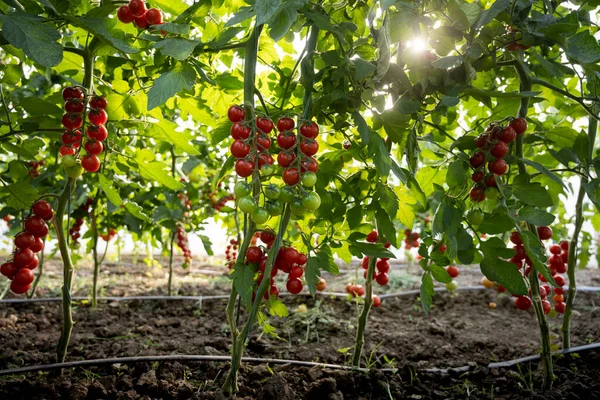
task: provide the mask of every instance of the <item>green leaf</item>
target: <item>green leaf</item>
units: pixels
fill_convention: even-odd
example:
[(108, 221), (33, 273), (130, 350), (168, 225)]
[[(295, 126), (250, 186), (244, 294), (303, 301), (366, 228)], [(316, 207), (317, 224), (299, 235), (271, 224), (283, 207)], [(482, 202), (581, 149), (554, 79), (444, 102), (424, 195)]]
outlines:
[(359, 133), (361, 137), (362, 143), (364, 146), (368, 145), (371, 133), (367, 124), (365, 120), (360, 113), (356, 112), (352, 113), (353, 120)]
[(600, 46), (597, 40), (590, 34), (589, 30), (583, 30), (568, 39), (565, 48), (567, 55), (575, 59), (582, 64), (590, 64), (600, 61)]
[(144, 213), (144, 209), (135, 202), (129, 201), (125, 203), (125, 208), (130, 214), (139, 219), (148, 222), (152, 222), (152, 219)]
[(514, 220), (508, 215), (504, 209), (498, 208), (491, 214), (486, 214), (484, 221), (479, 227), (479, 232), (489, 234), (497, 234), (506, 232), (514, 227)]
[(426, 315), (430, 314), (429, 313), (433, 298), (434, 293), (435, 294), (433, 281), (432, 277), (430, 273), (427, 272), (422, 275), (422, 282), (420, 288), (420, 298), (423, 309)]
[(363, 217), (363, 209), (361, 205), (357, 204), (352, 208), (348, 209), (348, 211), (346, 214), (346, 218), (348, 223), (348, 227), (352, 230), (353, 230), (359, 226), (362, 221)]
[(167, 56), (172, 57), (178, 60), (185, 60), (191, 55), (195, 48), (201, 42), (182, 38), (168, 38), (152, 44), (154, 48), (159, 50), (162, 54)]
[(16, 85), (21, 79), (23, 75), (22, 65), (13, 64), (9, 64), (3, 66), (1, 70), (3, 74), (2, 78), (0, 78), (0, 82), (1, 82), (7, 85)]
[(214, 130), (210, 131), (210, 139), (212, 145), (216, 145), (226, 139), (230, 136), (231, 125), (228, 121), (217, 126)]
[(251, 18), (254, 17), (255, 13), (254, 9), (250, 7), (242, 7), (232, 18), (227, 21), (224, 27), (227, 27), (232, 26)]
[(441, 266), (433, 264), (429, 266), (429, 268), (436, 281), (443, 283), (449, 283), (453, 280), (452, 279), (446, 270), (446, 269)]
[(370, 62), (358, 58), (353, 60), (355, 67), (355, 72), (354, 76), (356, 80), (361, 80), (366, 78), (372, 75), (376, 70), (376, 66)]
[(394, 254), (387, 249), (383, 247), (383, 244), (377, 243), (351, 242), (347, 242), (349, 243), (349, 251), (355, 256), (359, 258), (366, 256), (380, 258), (396, 258)]
[(539, 182), (531, 183), (515, 183), (513, 186), (513, 195), (526, 204), (541, 207), (551, 207), (554, 203), (550, 194)]
[(369, 156), (373, 158), (378, 174), (382, 177), (388, 176), (391, 167), (392, 161), (389, 152), (385, 143), (383, 139), (376, 132), (372, 132), (370, 136), (368, 147)]
[(462, 56), (446, 56), (432, 62), (432, 66), (436, 68), (443, 69), (448, 69), (459, 66), (460, 65), (464, 62), (464, 57)]
[(114, 205), (118, 207), (122, 205), (123, 201), (120, 196), (118, 192), (113, 185), (113, 181), (109, 179), (103, 174), (98, 174), (100, 187), (106, 195), (109, 201)]
[(507, 289), (510, 293), (518, 295), (527, 295), (527, 288), (524, 279), (515, 264), (503, 260), (498, 257), (507, 258), (514, 255), (514, 251), (506, 248), (505, 243), (500, 239), (495, 237), (483, 242), (480, 244), (484, 257), (480, 264), (481, 271), (487, 278), (494, 282), (497, 282)]
[(29, 175), (29, 171), (24, 162), (17, 160), (13, 160), (8, 163), (10, 177), (14, 180), (17, 181)]
[(451, 163), (448, 167), (448, 171), (446, 177), (446, 181), (450, 189), (457, 187), (462, 187), (467, 180), (467, 176), (468, 168), (465, 162), (458, 160)]
[(49, 24), (43, 23), (43, 18), (33, 15), (20, 12), (5, 14), (0, 14), (0, 21), (2, 21), (2, 34), (7, 41), (12, 45), (23, 50), (27, 56), (36, 62), (46, 67), (50, 67), (58, 65), (62, 60), (62, 46), (57, 42), (61, 37), (60, 33)]
[(159, 78), (155, 80), (153, 86), (148, 93), (148, 102), (147, 109), (149, 111), (156, 107), (165, 103), (170, 98), (183, 89), (192, 89), (195, 82), (196, 74), (195, 69), (188, 64), (178, 64), (172, 69), (162, 74)]
[(158, 123), (149, 125), (144, 132), (145, 135), (162, 140), (173, 145), (178, 149), (192, 155), (196, 155), (200, 154), (198, 150), (192, 144), (193, 137), (190, 131), (177, 131), (178, 127), (176, 123), (170, 121), (165, 119)]
[(5, 201), (7, 206), (13, 208), (17, 210), (28, 210), (31, 206), (34, 200), (39, 196), (37, 190), (32, 186), (28, 183), (24, 181), (21, 181), (5, 186), (6, 190), (11, 194)]
[(173, 190), (179, 190), (184, 187), (180, 182), (176, 180), (171, 176), (168, 166), (162, 162), (156, 161), (151, 162), (147, 163), (140, 160), (137, 164), (141, 176), (145, 179), (151, 181), (157, 182), (166, 187)]
[(267, 23), (275, 13), (280, 5), (282, 0), (256, 0), (254, 5), (254, 9), (256, 13), (256, 24), (261, 25)]
[(600, 179), (595, 179), (585, 184), (584, 185), (584, 189), (590, 200), (595, 206), (598, 212), (600, 212)]
[(573, 146), (573, 149), (578, 156), (579, 159), (586, 162), (588, 165), (591, 161), (591, 157), (592, 153), (589, 147), (589, 139), (587, 134), (580, 132), (575, 139)]
[(269, 313), (273, 316), (277, 316), (281, 318), (283, 318), (289, 316), (289, 313), (287, 308), (281, 300), (277, 299), (276, 300), (270, 301), (266, 304), (268, 305)]
[(222, 178), (230, 172), (233, 168), (236, 161), (236, 158), (230, 155), (222, 166), (219, 172), (213, 181), (213, 191), (216, 186), (222, 179)]
[(233, 266), (230, 278), (233, 280), (233, 284), (236, 290), (240, 295), (243, 304), (249, 308), (252, 304), (252, 295), (254, 284), (254, 278), (256, 270), (255, 264), (244, 265), (243, 263), (237, 263)]
[(87, 17), (67, 17), (67, 19), (75, 25), (84, 29), (100, 39), (105, 43), (124, 53), (131, 54), (138, 53), (139, 49), (133, 47), (129, 44), (130, 40), (126, 38), (125, 33), (117, 25), (118, 21), (116, 18), (96, 17), (97, 16)]
[(382, 208), (378, 208), (375, 214), (375, 216), (379, 229), (379, 233), (395, 247), (397, 247), (397, 234), (392, 220), (386, 211)]
[(483, 11), (480, 16), (478, 20), (474, 26), (477, 29), (483, 27), (487, 25), (503, 11), (507, 9), (510, 3), (510, 0), (496, 0), (489, 9)]
[(546, 226), (551, 225), (554, 221), (556, 217), (554, 215), (542, 210), (536, 208), (531, 206), (525, 206), (518, 211), (518, 217), (520, 221), (525, 221), (531, 224), (538, 226)]
[(399, 208), (399, 202), (398, 197), (394, 191), (389, 186), (379, 182), (375, 195), (379, 202), (379, 204), (387, 213), (394, 220)]
[(521, 238), (527, 255), (533, 263), (535, 270), (543, 275), (547, 282), (558, 288), (558, 286), (554, 280), (553, 275), (546, 264), (546, 250), (536, 235), (529, 231), (521, 231)]
[(287, 2), (279, 8), (278, 11), (274, 14), (269, 23), (269, 36), (276, 42), (283, 38), (289, 32), (292, 25), (296, 22), (298, 15), (296, 8), (292, 4), (291, 2)]
[(198, 235), (198, 236), (201, 240), (203, 244), (203, 246), (208, 255), (210, 256), (214, 255), (214, 253), (212, 249), (212, 244), (209, 238), (210, 237), (208, 237), (204, 235)]
[(25, 97), (20, 101), (19, 105), (28, 113), (32, 115), (40, 116), (47, 115), (57, 115), (62, 116), (64, 111), (56, 105), (46, 100), (36, 97)]
[(18, 146), (8, 142), (5, 142), (0, 144), (4, 149), (10, 152), (18, 155), (28, 160), (34, 160), (36, 159), (36, 155), (35, 155), (26, 149), (22, 146)]
[(330, 246), (324, 245), (316, 252), (316, 255), (309, 257), (305, 272), (305, 277), (311, 294), (314, 295), (316, 291), (316, 285), (321, 274), (321, 270), (325, 270), (332, 274), (337, 275), (339, 274), (339, 269), (333, 258)]
[(547, 168), (541, 164), (527, 159), (520, 159), (523, 163), (530, 166), (534, 168), (551, 179), (555, 182), (562, 186), (564, 188), (566, 188), (566, 186), (561, 178)]
[(397, 111), (387, 110), (381, 115), (385, 132), (393, 142), (399, 144), (398, 151), (403, 152), (406, 145), (407, 138), (410, 131), (409, 130), (408, 122), (409, 122), (411, 118)]

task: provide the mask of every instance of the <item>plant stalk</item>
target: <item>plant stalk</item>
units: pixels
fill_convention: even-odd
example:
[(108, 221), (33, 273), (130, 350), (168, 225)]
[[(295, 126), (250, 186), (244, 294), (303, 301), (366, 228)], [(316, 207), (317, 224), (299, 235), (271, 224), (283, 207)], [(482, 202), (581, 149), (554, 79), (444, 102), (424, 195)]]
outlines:
[[(583, 215), (583, 201), (585, 197), (585, 191), (584, 186), (588, 181), (588, 176), (584, 173), (581, 177), (577, 200), (575, 207), (575, 226), (573, 234), (569, 244), (568, 261), (568, 268), (567, 273), (569, 280), (569, 285), (564, 316), (563, 319), (562, 331), (563, 337), (562, 336), (563, 349), (569, 349), (571, 345), (570, 340), (570, 334), (573, 305), (577, 290), (576, 283), (575, 271), (577, 263), (577, 251), (578, 241), (584, 220)], [(598, 125), (598, 121), (592, 116), (590, 116), (588, 129), (589, 149), (588, 161), (592, 159), (594, 145), (596, 137)]]
[(371, 256), (369, 259), (367, 274), (367, 278), (365, 284), (366, 291), (363, 309), (358, 321), (358, 325), (355, 344), (355, 350), (353, 356), (352, 366), (359, 369), (364, 343), (364, 335), (367, 324), (369, 313), (373, 303), (372, 294), (373, 296), (373, 279), (377, 258)]
[(168, 296), (172, 296), (172, 291), (173, 269), (173, 260), (174, 246), (175, 232), (172, 232), (171, 234), (169, 252), (169, 263), (168, 284)]
[[(31, 290), (27, 293), (27, 297), (31, 299), (35, 296), (35, 293), (40, 280), (43, 274), (43, 269), (45, 257), (44, 251), (43, 247), (40, 253), (40, 257), (38, 269), (34, 282), (33, 282)], [(46, 238), (43, 242), (44, 243), (44, 247), (45, 247), (46, 242)]]

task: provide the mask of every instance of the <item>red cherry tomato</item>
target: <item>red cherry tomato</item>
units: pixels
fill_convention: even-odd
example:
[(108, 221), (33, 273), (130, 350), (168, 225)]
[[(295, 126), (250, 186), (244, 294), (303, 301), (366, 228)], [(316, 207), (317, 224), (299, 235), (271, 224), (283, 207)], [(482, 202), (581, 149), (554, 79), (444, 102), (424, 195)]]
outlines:
[(161, 24), (163, 23), (161, 11), (155, 8), (152, 8), (147, 11), (145, 15), (147, 23), (150, 25), (156, 25)]
[(373, 307), (376, 308), (380, 307), (382, 302), (381, 298), (377, 295), (373, 295), (372, 299), (373, 301)]
[(107, 107), (107, 101), (105, 97), (103, 96), (94, 96), (90, 101), (89, 106), (90, 104), (90, 108), (95, 109), (104, 109), (104, 111)]
[(230, 151), (233, 156), (237, 158), (245, 158), (249, 153), (251, 149), (249, 145), (240, 140), (235, 140), (232, 144), (230, 148)]
[(18, 234), (17, 234), (14, 239), (14, 243), (15, 247), (22, 249), (30, 248), (30, 247), (34, 245), (36, 240), (34, 236), (28, 232), (22, 232)]
[(368, 242), (373, 243), (377, 242), (378, 238), (378, 232), (374, 230), (367, 235), (366, 240)]
[(460, 272), (458, 267), (454, 266), (448, 266), (446, 269), (446, 270), (448, 274), (451, 278), (455, 278), (459, 276)]
[(506, 172), (507, 168), (507, 165), (505, 160), (501, 158), (497, 158), (497, 159), (493, 161), (488, 164), (488, 170), (493, 173), (497, 175), (502, 175)]
[(302, 136), (313, 139), (317, 137), (319, 133), (319, 126), (314, 122), (305, 122), (301, 125), (300, 130), (300, 132)]
[(277, 139), (278, 146), (283, 149), (289, 149), (293, 147), (296, 143), (296, 136), (293, 134), (287, 134), (283, 132), (278, 134)]
[(475, 202), (480, 202), (484, 200), (485, 198), (485, 190), (483, 187), (479, 186), (474, 186), (470, 191), (469, 195), (472, 201)]
[(35, 215), (47, 221), (51, 219), (54, 215), (54, 211), (50, 203), (44, 200), (39, 200), (32, 206), (32, 210)]
[(375, 279), (378, 284), (382, 286), (383, 286), (387, 285), (389, 281), (389, 277), (387, 273), (380, 273), (376, 275)]
[(530, 308), (532, 304), (532, 303), (531, 299), (527, 296), (520, 296), (515, 299), (515, 305), (517, 309), (522, 310), (526, 310)]
[(13, 281), (10, 286), (11, 291), (16, 294), (23, 294), (27, 292), (30, 288), (30, 284), (26, 285), (20, 285)]
[(527, 123), (525, 119), (521, 117), (519, 117), (510, 122), (510, 126), (514, 129), (517, 135), (523, 134), (527, 129)]
[(96, 125), (104, 125), (107, 121), (108, 115), (105, 110), (101, 109), (92, 109), (88, 114), (88, 119), (91, 124)]
[(285, 168), (292, 164), (296, 157), (294, 154), (286, 151), (281, 151), (277, 156), (277, 161), (280, 166)]
[(43, 219), (37, 216), (31, 216), (26, 220), (25, 225), (25, 230), (30, 233), (36, 237), (45, 237), (48, 233), (48, 227)]
[(517, 134), (513, 127), (509, 125), (501, 131), (496, 135), (497, 139), (501, 141), (506, 143), (510, 143), (515, 140)]
[(250, 127), (246, 127), (240, 123), (238, 122), (237, 122), (232, 125), (230, 131), (232, 138), (244, 140), (249, 138), (251, 132), (251, 128)]
[(13, 257), (13, 261), (16, 266), (20, 268), (24, 268), (31, 264), (33, 261), (34, 253), (28, 248), (24, 249), (22, 249), (16, 252)]
[(296, 265), (292, 267), (290, 271), (289, 276), (290, 279), (297, 278), (297, 279), (301, 278), (304, 273), (304, 269), (301, 267), (297, 265)]
[(89, 125), (87, 129), (87, 136), (91, 139), (102, 141), (106, 140), (108, 136), (108, 132), (105, 126), (103, 125), (98, 126), (90, 125)]
[(256, 125), (259, 130), (264, 133), (267, 134), (271, 133), (274, 127), (272, 120), (266, 117), (263, 117), (259, 116), (256, 121)]
[(244, 109), (240, 106), (236, 105), (231, 105), (233, 106), (230, 106), (227, 113), (228, 117), (229, 120), (234, 123), (239, 122), (244, 120), (246, 113)]
[(68, 130), (72, 130), (77, 129), (81, 127), (83, 122), (81, 114), (64, 114), (61, 121), (62, 121), (63, 126)]
[(472, 167), (476, 169), (477, 168), (482, 167), (485, 162), (485, 154), (482, 152), (477, 152), (477, 153), (473, 155), (470, 159), (470, 163)]
[(293, 294), (297, 294), (301, 292), (303, 288), (303, 284), (301, 280), (297, 278), (292, 278), (287, 280), (286, 287), (289, 292)]
[(318, 142), (310, 139), (303, 139), (300, 145), (300, 149), (304, 155), (309, 156), (309, 157), (315, 155), (317, 152), (319, 147)]
[(96, 172), (100, 167), (100, 162), (99, 158), (95, 155), (87, 155), (83, 157), (82, 156), (81, 163), (82, 166), (86, 171), (91, 172)]
[(509, 149), (507, 144), (503, 141), (498, 141), (490, 150), (491, 155), (497, 158), (502, 158), (508, 153)]
[(16, 265), (12, 262), (5, 262), (7, 263), (3, 263), (0, 267), (0, 273), (8, 278), (12, 280), (18, 269)]
[(301, 168), (302, 172), (306, 172), (307, 171), (316, 173), (318, 170), (318, 162), (312, 157), (307, 157), (309, 158), (304, 158), (301, 162)]
[(129, 3), (129, 8), (131, 12), (134, 17), (138, 17), (146, 13), (146, 9), (145, 2), (142, 0), (131, 0)]
[(552, 238), (552, 230), (550, 227), (546, 226), (541, 226), (537, 228), (538, 235), (541, 241), (542, 240), (547, 240), (551, 238)]
[(34, 253), (38, 253), (40, 251), (44, 248), (44, 243), (42, 239), (38, 237), (37, 236), (33, 245), (29, 247)]
[(117, 14), (118, 19), (123, 23), (131, 23), (133, 20), (133, 15), (128, 5), (123, 5), (118, 9)]
[(286, 168), (283, 173), (282, 177), (284, 182), (288, 185), (291, 186), (298, 184), (300, 177), (299, 170), (296, 168)]
[(251, 175), (252, 175), (254, 168), (254, 162), (243, 159), (238, 159), (236, 162), (235, 166), (235, 170), (237, 174), (241, 177), (247, 177)]
[(83, 100), (84, 98), (84, 93), (80, 88), (76, 87), (68, 87), (64, 89), (63, 88), (62, 94), (63, 100), (68, 101), (66, 100), (74, 99)]
[(246, 259), (248, 262), (255, 263), (259, 263), (263, 256), (263, 252), (262, 251), (259, 247), (255, 246), (251, 246), (247, 249), (246, 254)]
[(65, 111), (67, 111), (67, 113), (81, 113), (83, 112), (85, 107), (83, 102), (72, 99), (69, 100), (65, 102)]
[(295, 126), (295, 123), (293, 119), (288, 117), (282, 117), (284, 118), (280, 118), (277, 122), (277, 128), (280, 132), (289, 131), (293, 130)]

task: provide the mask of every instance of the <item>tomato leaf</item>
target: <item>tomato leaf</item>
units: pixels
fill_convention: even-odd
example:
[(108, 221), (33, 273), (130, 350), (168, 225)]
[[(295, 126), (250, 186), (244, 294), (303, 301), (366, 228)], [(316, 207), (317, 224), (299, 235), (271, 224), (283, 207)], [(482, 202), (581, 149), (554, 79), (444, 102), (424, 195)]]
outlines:
[(550, 194), (540, 183), (534, 182), (528, 183), (513, 183), (513, 195), (526, 204), (539, 207), (551, 207), (554, 203)]
[(106, 195), (109, 201), (114, 205), (118, 207), (122, 205), (123, 201), (120, 196), (118, 192), (113, 185), (113, 181), (109, 179), (103, 174), (99, 174), (99, 186), (103, 191)]
[(157, 42), (153, 44), (153, 47), (158, 50), (164, 55), (167, 56), (172, 57), (178, 60), (185, 60), (191, 55), (194, 50), (201, 42), (193, 40), (182, 38), (168, 38)]
[(196, 78), (196, 73), (193, 67), (188, 64), (178, 64), (173, 68), (162, 74), (159, 78), (155, 80), (153, 86), (148, 93), (148, 101), (147, 110), (149, 111), (165, 103), (170, 98), (183, 89), (192, 89)]
[(363, 256), (367, 256), (379, 258), (396, 258), (394, 254), (388, 250), (384, 248), (382, 244), (378, 243), (352, 242), (349, 241), (349, 250), (355, 257), (359, 258), (363, 258)]
[(20, 181), (3, 187), (9, 192), (10, 196), (5, 200), (7, 205), (8, 206), (18, 210), (26, 210), (30, 208), (33, 202), (39, 195), (37, 190), (32, 186), (28, 183), (24, 181)]
[(252, 304), (252, 294), (255, 283), (254, 278), (256, 271), (256, 265), (252, 263), (245, 265), (242, 263), (236, 263), (232, 268), (230, 275), (230, 279), (232, 279), (234, 287), (239, 294), (243, 304), (249, 308)]
[(553, 223), (556, 217), (552, 214), (548, 213), (544, 211), (531, 206), (525, 206), (519, 210), (518, 215), (519, 220), (527, 222), (537, 226), (547, 226)]
[(422, 307), (426, 315), (430, 314), (429, 313), (433, 298), (434, 293), (435, 295), (433, 280), (430, 272), (425, 272), (422, 277), (422, 282), (420, 288), (420, 299)]
[(436, 281), (443, 283), (449, 283), (453, 280), (452, 279), (446, 270), (443, 266), (436, 263), (437, 264), (430, 264), (429, 268), (432, 274)]
[(518, 159), (521, 161), (525, 164), (530, 166), (534, 168), (554, 181), (566, 189), (566, 186), (562, 179), (555, 174), (546, 167), (539, 163), (526, 159)]
[(505, 243), (499, 238), (495, 237), (482, 242), (480, 246), (483, 253), (484, 257), (480, 264), (480, 268), (483, 274), (493, 282), (497, 282), (507, 289), (510, 293), (518, 295), (527, 295), (527, 288), (524, 279), (515, 264), (506, 261), (501, 258), (511, 258), (514, 254), (514, 250), (506, 248)]
[(556, 287), (560, 287), (556, 283), (546, 263), (547, 258), (545, 252), (547, 252), (536, 235), (529, 231), (523, 230), (521, 233), (522, 242), (528, 256), (533, 263), (534, 269), (531, 273), (539, 272), (543, 275), (547, 282)]

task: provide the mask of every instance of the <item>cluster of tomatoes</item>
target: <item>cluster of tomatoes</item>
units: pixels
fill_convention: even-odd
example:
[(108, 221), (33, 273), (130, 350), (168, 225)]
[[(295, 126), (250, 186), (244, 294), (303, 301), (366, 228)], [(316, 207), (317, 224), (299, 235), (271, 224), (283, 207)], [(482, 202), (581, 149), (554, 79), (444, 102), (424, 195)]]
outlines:
[(230, 270), (232, 266), (232, 262), (234, 262), (235, 261), (237, 257), (238, 241), (237, 239), (231, 239), (225, 250), (226, 260)]
[(404, 243), (404, 247), (406, 250), (410, 250), (412, 248), (418, 248), (420, 245), (419, 241), (420, 237), (419, 233), (418, 232), (414, 232), (407, 228), (404, 232), (405, 236)]
[(30, 161), (28, 165), (29, 165), (29, 169), (28, 174), (33, 178), (37, 177), (40, 175), (39, 168), (40, 166), (44, 166), (46, 161), (42, 160), (38, 162), (34, 161)]
[[(480, 202), (484, 200), (486, 188), (493, 187), (497, 187), (496, 176), (501, 176), (506, 172), (508, 167), (504, 158), (509, 152), (509, 144), (514, 141), (517, 136), (523, 134), (527, 128), (527, 123), (525, 119), (520, 117), (514, 119), (506, 126), (494, 123), (489, 125), (485, 132), (477, 137), (475, 142), (478, 149), (470, 159), (470, 164), (474, 171), (471, 178), (474, 183), (470, 191), (469, 196), (473, 202)], [(485, 172), (486, 161), (488, 173)]]
[(135, 26), (141, 29), (146, 29), (150, 26), (163, 24), (162, 15), (161, 11), (156, 8), (151, 8), (147, 10), (144, 0), (131, 0), (128, 4), (120, 7), (117, 12), (118, 19), (123, 23), (129, 23), (133, 22)]
[[(69, 233), (73, 245), (77, 246), (79, 244), (79, 240), (81, 236), (80, 230), (85, 220), (81, 217), (76, 219), (72, 227), (70, 228)], [(82, 213), (86, 214), (89, 213), (89, 207), (93, 204), (94, 198), (88, 198), (85, 203), (78, 208), (75, 213)]]
[(100, 238), (104, 240), (105, 241), (109, 241), (113, 239), (116, 234), (117, 233), (115, 229), (111, 228), (108, 233), (100, 235)]
[(84, 169), (89, 172), (95, 172), (100, 168), (100, 161), (98, 157), (104, 149), (103, 141), (108, 137), (108, 132), (105, 126), (108, 116), (106, 110), (108, 101), (102, 96), (92, 96), (89, 100), (89, 109), (87, 113), (89, 124), (86, 131), (87, 137), (83, 147), (86, 153), (78, 163), (77, 156), (83, 140), (82, 132), (78, 129), (83, 127), (84, 113), (86, 109), (87, 98), (83, 90), (78, 87), (67, 87), (62, 91), (62, 96), (65, 101), (64, 107), (66, 112), (62, 118), (62, 123), (65, 128), (62, 138), (62, 145), (59, 152), (63, 157), (62, 162), (67, 172), (70, 177), (78, 177)]
[(176, 233), (177, 239), (177, 244), (182, 251), (185, 258), (185, 262), (189, 265), (192, 260), (192, 256), (190, 248), (186, 231), (182, 225), (178, 225)]
[(225, 207), (227, 203), (231, 201), (235, 201), (235, 196), (231, 194), (220, 197), (217, 201), (213, 198), (212, 206), (218, 211), (221, 211), (223, 207)]
[(12, 260), (5, 263), (0, 266), (0, 272), (5, 276), (12, 281), (9, 288), (16, 294), (22, 294), (28, 291), (34, 279), (34, 275), (32, 271), (39, 265), (39, 259), (35, 253), (42, 251), (44, 247), (43, 238), (48, 234), (49, 229), (45, 221), (50, 221), (54, 215), (54, 211), (50, 203), (44, 200), (38, 200), (33, 205), (31, 210), (32, 214), (25, 222), (24, 226), (25, 230), (16, 235), (14, 239), (15, 249), (12, 256)]

